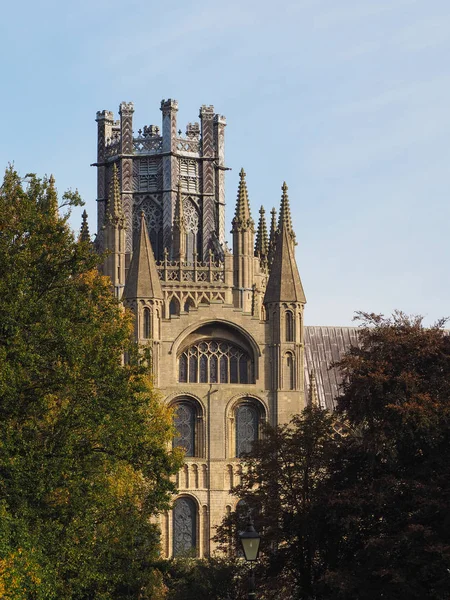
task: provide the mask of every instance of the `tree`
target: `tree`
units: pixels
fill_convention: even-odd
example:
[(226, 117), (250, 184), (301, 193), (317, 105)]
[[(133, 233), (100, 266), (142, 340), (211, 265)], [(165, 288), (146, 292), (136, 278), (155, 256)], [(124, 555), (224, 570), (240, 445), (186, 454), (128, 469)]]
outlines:
[(338, 412), (346, 419), (352, 433), (335, 460), (334, 476), (328, 484), (328, 501), (323, 508), (323, 515), (328, 527), (325, 547), (327, 555), (327, 597), (351, 599), (399, 598), (441, 600), (447, 598), (450, 585), (450, 459), (450, 338), (443, 329), (444, 321), (426, 329), (420, 317), (409, 317), (397, 311), (391, 318), (362, 313), (358, 316), (362, 324), (359, 336), (360, 344), (350, 350), (338, 365), (344, 377), (342, 393), (338, 401)]
[[(159, 511), (168, 507), (174, 488), (170, 478), (180, 466), (180, 455), (167, 451), (171, 430), (171, 416), (152, 388), (146, 367), (132, 341), (132, 318), (113, 297), (108, 280), (97, 272), (98, 257), (88, 241), (76, 241), (67, 224), (67, 215), (60, 217), (57, 208), (57, 194), (52, 180), (28, 176), (25, 188), (16, 171), (7, 169), (0, 194), (0, 598), (48, 599), (155, 598), (162, 581), (152, 565), (159, 553), (159, 532), (150, 519)], [(67, 209), (80, 202), (76, 192), (63, 195)], [(123, 365), (125, 351), (130, 359)]]
[(238, 532), (244, 530), (248, 512), (252, 513), (256, 528), (263, 534), (261, 544), (262, 558), (257, 579), (267, 598), (313, 598), (316, 584), (322, 575), (324, 568), (318, 544), (322, 523), (314, 517), (330, 474), (329, 466), (341, 440), (335, 431), (335, 416), (320, 408), (308, 407), (301, 414), (294, 417), (290, 424), (275, 428), (267, 427), (263, 439), (255, 443), (250, 454), (244, 457), (242, 482), (233, 491), (241, 500), (236, 510), (219, 528), (217, 538), (225, 551), (232, 544), (237, 552), (239, 548)]
[(167, 600), (243, 600), (248, 596), (242, 589), (242, 579), (240, 575), (240, 566), (236, 560), (223, 557), (211, 557), (202, 560), (187, 558), (176, 558), (169, 561), (165, 561), (160, 565), (160, 569), (163, 574), (163, 581), (167, 588)]
[(358, 346), (351, 349), (335, 367), (341, 370), (343, 382), (336, 412), (332, 415), (315, 408), (307, 408), (287, 426), (269, 429), (265, 437), (244, 460), (243, 483), (234, 490), (246, 505), (222, 524), (218, 537), (225, 546), (244, 527), (242, 517), (249, 508), (253, 509), (257, 526), (263, 534), (263, 555), (258, 576), (265, 598), (340, 600), (374, 600), (380, 598), (392, 600), (445, 600), (450, 587), (450, 337), (443, 329), (444, 321), (425, 329), (420, 317), (409, 317), (397, 312), (391, 318), (360, 313), (358, 317), (361, 321)]

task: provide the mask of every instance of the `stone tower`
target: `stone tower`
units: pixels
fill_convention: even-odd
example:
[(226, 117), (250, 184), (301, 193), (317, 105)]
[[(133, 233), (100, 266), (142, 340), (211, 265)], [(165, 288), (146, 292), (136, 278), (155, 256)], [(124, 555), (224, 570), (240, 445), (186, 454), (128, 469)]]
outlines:
[(283, 423), (305, 406), (303, 309), (306, 301), (295, 258), (295, 243), (286, 184), (283, 184), (278, 223), (273, 209), (269, 236), (262, 206), (257, 227), (252, 218), (245, 174), (242, 169), (232, 225), (233, 252), (225, 244), (224, 138), (225, 118), (216, 114), (211, 106), (200, 107), (200, 123), (189, 123), (183, 136), (177, 128), (177, 101), (169, 100), (161, 102), (162, 130), (152, 124), (133, 134), (133, 104), (121, 103), (117, 122), (110, 111), (97, 112), (98, 134), (98, 248), (110, 250), (103, 269), (110, 277), (117, 295), (135, 314), (135, 339), (151, 349), (154, 381), (174, 410), (175, 436), (172, 444), (185, 448), (185, 463), (177, 477), (178, 493), (171, 512), (160, 516), (164, 555), (169, 556), (187, 553), (202, 557), (213, 551), (211, 539), (223, 516), (235, 507), (236, 500), (228, 492), (240, 481), (240, 457), (251, 449), (252, 442), (260, 436), (264, 422)]

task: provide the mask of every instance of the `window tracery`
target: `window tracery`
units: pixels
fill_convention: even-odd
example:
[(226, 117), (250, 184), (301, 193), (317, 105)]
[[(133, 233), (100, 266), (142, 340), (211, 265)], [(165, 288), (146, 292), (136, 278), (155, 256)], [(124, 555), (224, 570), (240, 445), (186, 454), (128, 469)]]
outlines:
[(211, 340), (192, 345), (179, 356), (179, 382), (188, 383), (234, 383), (247, 384), (253, 382), (253, 366), (249, 355), (241, 348), (227, 341)]
[(181, 556), (189, 554), (195, 550), (197, 541), (197, 512), (195, 503), (191, 498), (185, 497), (181, 497), (176, 500), (174, 504), (173, 515), (173, 556)]
[(259, 412), (255, 406), (245, 403), (238, 406), (235, 413), (236, 427), (236, 456), (240, 457), (250, 452), (253, 444), (258, 439), (259, 421)]
[(134, 210), (133, 221), (134, 240), (138, 239), (138, 235), (140, 224), (140, 215), (143, 211), (147, 225), (150, 239), (156, 260), (160, 260), (163, 253), (163, 226), (162, 209), (152, 197), (150, 196), (144, 198), (140, 205)]
[(174, 422), (175, 434), (173, 440), (173, 447), (180, 447), (184, 448), (186, 456), (191, 457), (195, 456), (195, 429), (196, 411), (194, 406), (189, 402), (178, 402), (175, 409)]

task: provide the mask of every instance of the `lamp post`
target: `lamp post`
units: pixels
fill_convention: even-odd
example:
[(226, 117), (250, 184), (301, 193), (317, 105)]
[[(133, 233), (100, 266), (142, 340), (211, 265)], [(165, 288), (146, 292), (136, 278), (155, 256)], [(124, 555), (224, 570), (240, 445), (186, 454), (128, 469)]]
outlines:
[(250, 562), (249, 589), (248, 600), (255, 600), (256, 596), (255, 589), (255, 582), (253, 568), (253, 563), (258, 559), (261, 537), (259, 533), (255, 530), (251, 515), (249, 515), (246, 530), (240, 533), (240, 540), (246, 561)]

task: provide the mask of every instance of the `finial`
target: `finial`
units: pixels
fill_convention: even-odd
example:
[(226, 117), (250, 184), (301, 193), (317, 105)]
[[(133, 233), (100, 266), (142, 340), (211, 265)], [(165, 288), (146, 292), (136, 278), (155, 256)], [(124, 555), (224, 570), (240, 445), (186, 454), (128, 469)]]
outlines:
[(239, 174), (240, 175), (240, 179), (235, 214), (232, 224), (233, 224), (233, 231), (250, 229), (254, 231), (254, 223), (251, 217), (246, 182), (245, 178), (246, 174), (242, 167)]
[(274, 206), (271, 211), (271, 222), (269, 238), (268, 251), (268, 258), (269, 268), (271, 264), (272, 264), (275, 252), (277, 238), (278, 234), (277, 219), (277, 212)]
[(288, 186), (284, 180), (282, 187), (282, 196), (280, 208), (278, 228), (281, 233), (281, 231), (283, 226), (285, 226), (287, 230), (288, 234), (294, 245), (296, 244), (295, 235), (293, 230), (288, 194), (287, 195)]
[(268, 240), (267, 229), (265, 217), (265, 210), (263, 206), (261, 206), (259, 211), (260, 217), (258, 225), (255, 246), (255, 256), (259, 256), (263, 264), (265, 265), (267, 260), (269, 243)]
[(79, 239), (82, 242), (89, 242), (91, 241), (90, 236), (87, 219), (88, 217), (86, 210), (84, 210), (82, 214), (82, 222), (80, 230)]

